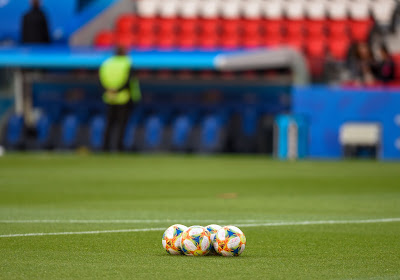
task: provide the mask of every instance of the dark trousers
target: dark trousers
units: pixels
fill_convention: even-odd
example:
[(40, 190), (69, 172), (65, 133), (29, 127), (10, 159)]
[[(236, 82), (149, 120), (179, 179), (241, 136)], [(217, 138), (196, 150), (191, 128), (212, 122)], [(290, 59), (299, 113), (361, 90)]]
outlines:
[(133, 107), (132, 101), (131, 101), (124, 105), (107, 105), (107, 122), (105, 134), (104, 145), (103, 150), (107, 151), (111, 150), (112, 139), (117, 139), (118, 143), (116, 148), (120, 151), (123, 150), (123, 141), (125, 129), (131, 112)]

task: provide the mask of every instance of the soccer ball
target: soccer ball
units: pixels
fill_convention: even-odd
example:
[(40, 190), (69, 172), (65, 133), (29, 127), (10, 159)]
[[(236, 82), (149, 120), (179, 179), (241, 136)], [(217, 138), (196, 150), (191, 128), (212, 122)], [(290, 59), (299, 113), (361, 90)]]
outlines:
[(191, 226), (186, 230), (182, 233), (181, 244), (181, 248), (184, 254), (190, 256), (201, 256), (205, 255), (209, 253), (212, 245), (210, 237), (210, 232), (205, 228), (201, 226)]
[(246, 242), (246, 238), (242, 231), (238, 228), (234, 226), (225, 226), (218, 230), (214, 238), (213, 243), (215, 251), (221, 255), (228, 257), (235, 256), (239, 256), (244, 251)]
[(164, 248), (169, 254), (173, 255), (177, 255), (182, 254), (181, 245), (181, 241), (182, 233), (188, 228), (185, 226), (180, 224), (176, 224), (171, 226), (164, 232), (162, 239), (162, 243)]
[[(211, 241), (213, 244), (213, 241), (215, 237), (215, 236), (219, 229), (221, 229), (221, 226), (215, 224), (211, 224), (211, 225), (206, 226), (206, 228), (210, 233), (211, 237)], [(214, 247), (215, 246), (212, 246), (211, 250), (210, 254), (211, 253), (215, 254), (216, 253)]]

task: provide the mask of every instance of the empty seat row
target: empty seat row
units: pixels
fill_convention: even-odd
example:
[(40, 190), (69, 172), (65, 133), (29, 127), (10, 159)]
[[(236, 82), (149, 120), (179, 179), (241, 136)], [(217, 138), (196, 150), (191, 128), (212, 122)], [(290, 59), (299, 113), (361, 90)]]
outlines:
[(285, 17), (292, 19), (300, 19), (304, 18), (321, 19), (329, 18), (334, 19), (345, 19), (349, 17), (357, 20), (369, 18), (371, 14), (379, 21), (386, 22), (390, 21), (397, 4), (395, 0), (165, 0), (161, 1), (155, 0), (136, 0), (137, 11), (140, 16), (149, 17), (159, 16), (166, 17), (175, 17), (180, 16), (186, 18), (200, 17), (209, 18), (217, 17), (232, 18), (237, 18), (242, 16), (246, 18), (257, 18), (264, 17), (270, 19), (279, 19)]
[[(100, 32), (95, 39), (95, 45), (101, 47), (109, 47), (115, 45), (120, 45), (130, 48), (174, 48), (191, 49), (195, 48), (210, 49), (226, 48), (231, 49), (276, 46), (288, 45), (303, 51), (308, 55), (321, 56), (326, 49), (337, 59), (343, 59), (346, 55), (348, 47), (352, 41), (367, 41), (372, 25), (372, 21), (327, 21), (269, 20), (215, 19), (190, 19), (140, 18), (129, 14), (120, 16), (117, 22), (115, 32), (105, 30)], [(316, 54), (315, 49), (320, 49), (321, 55)]]
[[(218, 113), (208, 113), (199, 118), (199, 114), (180, 114), (170, 120), (164, 113), (154, 113), (144, 118), (140, 116), (140, 110), (133, 113), (127, 124), (123, 140), (123, 149), (129, 151), (137, 150), (146, 151), (167, 150), (178, 151), (219, 152), (226, 149), (226, 140), (229, 135), (237, 151), (250, 151), (254, 150), (246, 144), (255, 143), (261, 115), (257, 110), (249, 108), (238, 114), (239, 120), (225, 110)], [(30, 148), (37, 149), (72, 149), (81, 146), (87, 146), (94, 150), (101, 150), (103, 146), (106, 121), (103, 115), (97, 115), (92, 117), (88, 125), (81, 124), (77, 116), (72, 114), (65, 116), (59, 126), (52, 124), (47, 115), (43, 114), (36, 123), (36, 139), (25, 139), (23, 116), (12, 115), (7, 122), (5, 144), (7, 148), (12, 149)]]
[(273, 35), (277, 33), (287, 33), (289, 36), (293, 34), (302, 33), (310, 35), (325, 33), (333, 35), (351, 32), (351, 34), (354, 38), (360, 32), (364, 33), (372, 27), (373, 22), (369, 19), (365, 20), (276, 20), (254, 19), (232, 19), (210, 18), (206, 19), (196, 18), (187, 19), (183, 18), (148, 18), (138, 17), (133, 14), (126, 14), (120, 16), (116, 22), (115, 29), (115, 33), (121, 34), (124, 33), (133, 33), (139, 36), (144, 36), (149, 33), (154, 33), (160, 35), (185, 35), (196, 32), (205, 35), (210, 35), (216, 33), (224, 33), (231, 34), (235, 33), (253, 35), (258, 34), (269, 35)]

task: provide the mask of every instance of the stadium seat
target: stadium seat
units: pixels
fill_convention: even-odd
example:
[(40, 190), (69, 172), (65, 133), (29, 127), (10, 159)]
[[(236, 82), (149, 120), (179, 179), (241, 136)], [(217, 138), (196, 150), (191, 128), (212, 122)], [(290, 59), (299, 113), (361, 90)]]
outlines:
[(140, 36), (145, 36), (149, 34), (153, 34), (158, 30), (156, 30), (158, 26), (157, 24), (158, 22), (157, 18), (153, 17), (143, 18), (139, 18), (139, 24), (138, 29), (139, 27), (139, 32)]
[(282, 31), (283, 21), (279, 20), (266, 20), (264, 21), (263, 21), (262, 25), (264, 29), (265, 35), (267, 37), (275, 37), (279, 36), (279, 38), (282, 34)]
[(310, 0), (305, 2), (304, 9), (307, 17), (311, 20), (321, 21), (326, 19), (326, 10), (327, 4), (325, 0)]
[(199, 15), (203, 18), (207, 19), (209, 18), (213, 19), (214, 18), (218, 18), (220, 14), (219, 15), (220, 9), (220, 3), (219, 1), (211, 0), (203, 0), (201, 5), (199, 5)]
[(96, 36), (94, 41), (94, 45), (97, 47), (112, 47), (114, 44), (114, 34), (112, 31), (104, 30), (102, 31), (100, 31)]
[(227, 49), (235, 49), (239, 47), (240, 45), (240, 36), (237, 34), (223, 34), (221, 38), (220, 44), (222, 48)]
[(200, 152), (217, 152), (222, 150), (223, 137), (222, 132), (222, 127), (219, 120), (217, 116), (207, 116), (203, 121), (200, 128), (200, 142), (198, 148)]
[(294, 36), (298, 36), (304, 34), (304, 21), (300, 20), (288, 20), (285, 22), (286, 32), (287, 36), (289, 37)]
[(103, 116), (96, 116), (90, 121), (89, 128), (89, 145), (91, 149), (96, 150), (101, 150), (103, 147), (104, 141), (104, 137), (106, 122)]
[(261, 7), (262, 5), (262, 1), (258, 0), (247, 0), (249, 1), (242, 2), (241, 8), (243, 17), (246, 19), (258, 19), (262, 17), (263, 16)]
[(307, 54), (309, 57), (318, 58), (323, 58), (325, 54), (326, 46), (325, 37), (321, 36), (322, 37), (314, 38), (309, 38), (307, 41), (306, 50)]
[(265, 18), (269, 20), (281, 20), (283, 17), (283, 1), (277, 0), (273, 0), (269, 1), (263, 1), (261, 4), (261, 9)]
[(188, 35), (189, 36), (193, 36), (198, 32), (199, 26), (200, 21), (196, 18), (184, 18), (186, 19), (181, 19), (179, 23), (179, 32), (181, 37), (184, 36)]
[(281, 34), (277, 34), (273, 36), (270, 36), (266, 35), (263, 40), (263, 45), (266, 46), (278, 46), (283, 44), (284, 42), (283, 36)]
[(359, 42), (366, 42), (368, 39), (372, 25), (372, 22), (368, 19), (366, 20), (354, 20), (350, 22), (350, 27), (351, 35), (353, 40)]
[(332, 20), (328, 21), (328, 32), (330, 36), (339, 36), (346, 35), (348, 34), (348, 30), (349, 22), (346, 20)]
[(259, 34), (256, 34), (252, 35), (246, 35), (242, 38), (241, 43), (242, 43), (242, 47), (247, 48), (251, 48), (258, 47), (263, 45), (263, 37)]
[(76, 147), (78, 138), (79, 127), (79, 123), (78, 118), (74, 115), (69, 115), (67, 116), (66, 116), (61, 125), (61, 143), (60, 143), (62, 148), (72, 148)]
[(185, 116), (179, 116), (175, 121), (172, 127), (171, 146), (172, 150), (185, 151), (189, 150), (190, 146), (190, 134), (192, 127), (191, 121), (190, 121), (189, 117)]
[(143, 111), (141, 107), (136, 107), (136, 108), (133, 113), (130, 117), (127, 123), (124, 135), (123, 142), (123, 148), (128, 151), (131, 151), (138, 148), (139, 146), (138, 136), (140, 129), (140, 125), (143, 115)]
[(327, 11), (330, 19), (333, 20), (345, 20), (347, 19), (348, 9), (348, 1), (338, 0), (331, 0), (326, 2), (327, 6)]
[(138, 1), (137, 2), (137, 12), (139, 16), (144, 17), (154, 17), (158, 15), (159, 9), (159, 4), (165, 1), (151, 0), (140, 0)]
[(303, 20), (305, 17), (305, 12), (304, 1), (298, 0), (288, 0), (284, 2), (284, 10), (287, 18), (291, 20)]
[(137, 27), (138, 22), (136, 16), (133, 14), (126, 14), (121, 16), (117, 19), (116, 26), (116, 32), (119, 33), (126, 33), (135, 32)]
[(261, 34), (262, 28), (262, 21), (259, 19), (246, 19), (242, 21), (243, 33), (248, 36), (256, 36)]
[(304, 37), (300, 34), (296, 36), (287, 37), (282, 43), (291, 47), (301, 52), (303, 51), (304, 45)]
[(6, 148), (13, 149), (22, 148), (24, 140), (24, 120), (22, 115), (18, 115), (14, 114), (9, 118), (7, 123), (6, 130), (5, 144)]
[(216, 18), (207, 18), (205, 19), (201, 19), (199, 23), (200, 32), (204, 35), (211, 34), (216, 34), (220, 31), (221, 23), (220, 19)]
[(226, 19), (239, 19), (241, 15), (241, 1), (239, 0), (225, 0), (227, 1), (222, 1), (220, 2), (220, 6), (221, 16)]
[(368, 20), (370, 15), (369, 14), (369, 6), (370, 2), (367, 0), (355, 0), (353, 1), (348, 1), (348, 6), (350, 18), (354, 20)]
[(146, 34), (148, 35), (142, 34), (144, 35), (140, 35), (136, 42), (136, 44), (139, 48), (144, 49), (148, 49), (152, 48), (155, 44), (155, 39), (153, 34)]
[(241, 34), (242, 28), (242, 23), (240, 19), (226, 19), (222, 21), (222, 31), (226, 36), (233, 35), (233, 36), (236, 35)]
[(51, 131), (52, 125), (49, 118), (46, 114), (42, 114), (39, 118), (36, 124), (36, 128), (37, 136), (36, 140), (38, 148), (43, 149), (50, 148), (51, 144)]
[(176, 18), (160, 18), (158, 21), (157, 25), (159, 26), (159, 34), (164, 35), (171, 35), (176, 33), (179, 22), (180, 21)]
[(211, 34), (202, 34), (198, 43), (201, 48), (210, 50), (215, 49), (221, 45), (220, 42), (220, 35), (216, 33), (213, 34), (209, 33)]
[(375, 1), (371, 1), (370, 5), (372, 14), (375, 21), (381, 26), (388, 26), (391, 24), (396, 8), (396, 1), (392, 0), (373, 0)]
[(178, 9), (179, 15), (183, 18), (196, 18), (199, 16), (200, 12), (199, 6), (200, 2), (197, 0), (187, 0), (183, 1), (180, 1), (179, 4)]
[(306, 21), (305, 28), (306, 28), (306, 32), (309, 37), (319, 36), (323, 36), (325, 34), (326, 26), (326, 21), (324, 20), (308, 20), (310, 21)]
[(327, 46), (331, 55), (336, 59), (342, 61), (346, 59), (350, 45), (350, 41), (346, 35), (342, 35), (340, 36), (335, 36), (331, 37)]
[(160, 118), (157, 116), (153, 116), (149, 118), (145, 124), (144, 141), (143, 145), (145, 150), (160, 150), (163, 143), (163, 125)]
[(159, 1), (160, 4), (159, 9), (159, 13), (162, 18), (175, 18), (179, 16), (179, 5), (180, 1), (176, 0), (162, 0), (164, 1)]
[(136, 44), (136, 40), (137, 36), (131, 32), (130, 33), (126, 33), (116, 34), (116, 45), (121, 46), (125, 48), (131, 48)]

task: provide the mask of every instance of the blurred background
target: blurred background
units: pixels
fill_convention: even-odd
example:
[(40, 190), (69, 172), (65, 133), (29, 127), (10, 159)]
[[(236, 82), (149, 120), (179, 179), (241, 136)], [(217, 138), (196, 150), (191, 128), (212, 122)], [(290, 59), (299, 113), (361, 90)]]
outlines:
[[(133, 62), (133, 75), (139, 79), (142, 96), (129, 117), (123, 136), (123, 151), (128, 152), (232, 153), (266, 154), (284, 158), (329, 158), (356, 157), (400, 160), (400, 1), (390, 0), (81, 0), (56, 1), (0, 0), (0, 144), (7, 150), (49, 150), (62, 151), (82, 148), (102, 151), (106, 126), (106, 107), (102, 99), (103, 90), (99, 81), (98, 68), (112, 54), (116, 46), (126, 47)], [(34, 1), (47, 21), (42, 40), (31, 39), (30, 23), (24, 26), (24, 18), (30, 11)], [(117, 139), (112, 144), (116, 150)]]

